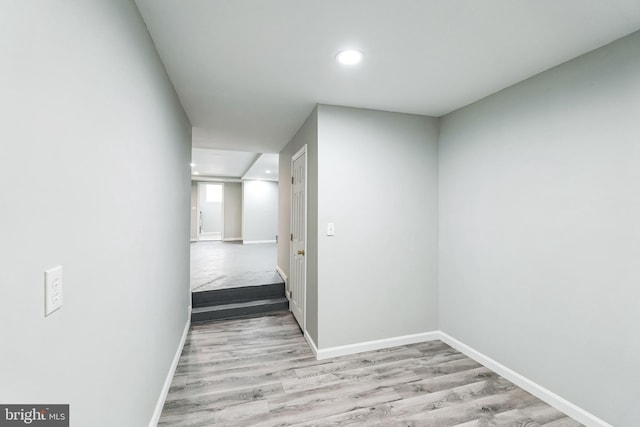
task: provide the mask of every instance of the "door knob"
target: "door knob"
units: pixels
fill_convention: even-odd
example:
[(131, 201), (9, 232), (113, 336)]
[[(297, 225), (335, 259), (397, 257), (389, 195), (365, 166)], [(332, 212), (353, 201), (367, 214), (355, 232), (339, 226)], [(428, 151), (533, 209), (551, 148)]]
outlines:
[(305, 255), (305, 254), (304, 250), (298, 250), (297, 253), (299, 255)]

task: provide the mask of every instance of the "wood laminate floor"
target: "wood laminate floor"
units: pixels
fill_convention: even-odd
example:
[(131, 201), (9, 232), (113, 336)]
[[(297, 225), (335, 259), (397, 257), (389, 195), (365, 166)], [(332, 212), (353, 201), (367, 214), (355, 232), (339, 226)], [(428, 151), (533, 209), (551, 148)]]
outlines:
[(517, 426), (576, 427), (580, 424), (440, 341), (403, 346), (320, 361), (315, 360), (290, 313), (284, 312), (261, 317), (193, 325), (189, 334), (158, 426), (280, 426), (360, 425), (462, 427)]

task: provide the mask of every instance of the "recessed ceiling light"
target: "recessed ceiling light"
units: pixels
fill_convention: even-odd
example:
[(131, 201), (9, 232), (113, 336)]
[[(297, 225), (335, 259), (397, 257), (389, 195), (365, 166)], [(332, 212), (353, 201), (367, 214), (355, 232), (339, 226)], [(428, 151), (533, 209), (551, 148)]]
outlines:
[(190, 163), (190, 167), (194, 167), (197, 165), (194, 163)]
[(268, 174), (269, 174), (272, 172), (269, 170), (264, 171)]
[(364, 53), (360, 51), (356, 50), (345, 50), (340, 52), (336, 56), (336, 60), (340, 63), (344, 65), (354, 65), (360, 62), (364, 58)]
[(195, 171), (191, 174), (195, 175), (199, 175), (199, 172)]

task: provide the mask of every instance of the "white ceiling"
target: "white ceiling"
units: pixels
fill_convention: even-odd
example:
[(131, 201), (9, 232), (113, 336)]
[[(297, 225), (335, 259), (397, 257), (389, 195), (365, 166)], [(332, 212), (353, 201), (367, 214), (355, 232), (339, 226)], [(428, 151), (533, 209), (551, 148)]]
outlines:
[(278, 154), (262, 154), (251, 167), (242, 177), (244, 179), (265, 180), (272, 181), (278, 181), (278, 172), (279, 158)]
[[(466, 105), (547, 69), (640, 29), (640, 0), (320, 0), (136, 0), (163, 62), (194, 128), (193, 137), (194, 147), (273, 153), (278, 152), (295, 133), (316, 103), (322, 103), (439, 116)], [(347, 47), (355, 47), (365, 52), (365, 59), (359, 66), (350, 68), (338, 65), (334, 59), (336, 52)]]
[(192, 163), (196, 165), (191, 168), (194, 175), (214, 177), (233, 178), (239, 178), (244, 175), (259, 157), (259, 154), (246, 152), (192, 148)]
[(195, 180), (203, 178), (247, 179), (278, 181), (278, 172), (279, 158), (278, 154), (264, 154), (247, 152), (196, 148), (192, 148), (192, 175)]

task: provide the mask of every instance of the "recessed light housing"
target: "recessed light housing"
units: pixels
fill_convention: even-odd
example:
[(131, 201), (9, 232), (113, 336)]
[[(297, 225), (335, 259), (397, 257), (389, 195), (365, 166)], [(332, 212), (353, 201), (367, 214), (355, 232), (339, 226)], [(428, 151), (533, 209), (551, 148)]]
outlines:
[(363, 57), (364, 57), (364, 53), (358, 50), (348, 49), (350, 50), (345, 50), (341, 51), (336, 55), (336, 59), (340, 64), (347, 65), (353, 65), (357, 64), (362, 61)]
[(196, 166), (196, 164), (194, 163), (190, 163), (190, 167), (192, 167), (192, 168)]
[(193, 173), (191, 174), (195, 175), (199, 175), (199, 172), (197, 171), (193, 171)]
[(265, 173), (269, 174), (272, 172), (270, 170), (266, 170)]

